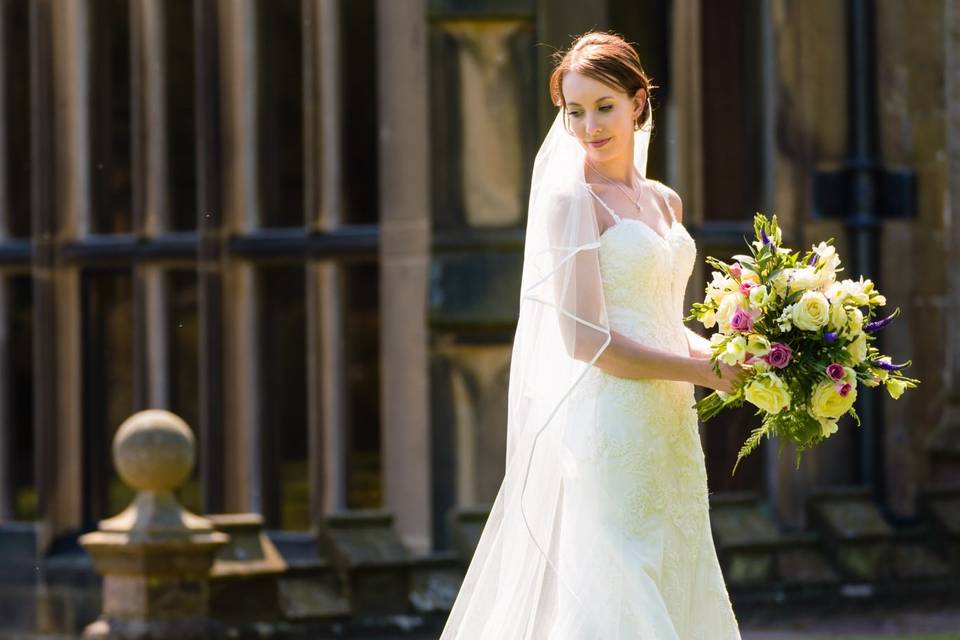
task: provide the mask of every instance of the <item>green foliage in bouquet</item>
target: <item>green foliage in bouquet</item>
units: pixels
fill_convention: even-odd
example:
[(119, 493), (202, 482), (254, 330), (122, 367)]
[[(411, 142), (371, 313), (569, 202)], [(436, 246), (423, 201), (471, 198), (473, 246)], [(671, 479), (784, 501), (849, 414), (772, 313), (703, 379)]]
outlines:
[(686, 320), (697, 319), (708, 329), (719, 328), (711, 337), (713, 369), (720, 376), (719, 362), (742, 366), (747, 372), (733, 393), (713, 392), (695, 404), (700, 419), (707, 421), (725, 408), (753, 404), (762, 420), (743, 444), (733, 469), (761, 443), (763, 437), (778, 437), (781, 452), (786, 441), (795, 442), (798, 468), (802, 453), (836, 433), (838, 420), (849, 413), (859, 427), (860, 421), (853, 406), (860, 388), (884, 385), (892, 398), (899, 398), (905, 389), (916, 387), (921, 381), (904, 376), (900, 371), (911, 363), (894, 364), (873, 345), (875, 335), (899, 314), (899, 309), (878, 320), (879, 310), (887, 302), (870, 280), (836, 279), (842, 268), (831, 238), (803, 253), (781, 246), (781, 232), (775, 215), (770, 218), (758, 213), (754, 220), (755, 240), (748, 242), (749, 254), (734, 255), (729, 263), (708, 256), (707, 262), (714, 270), (703, 302), (694, 303)]

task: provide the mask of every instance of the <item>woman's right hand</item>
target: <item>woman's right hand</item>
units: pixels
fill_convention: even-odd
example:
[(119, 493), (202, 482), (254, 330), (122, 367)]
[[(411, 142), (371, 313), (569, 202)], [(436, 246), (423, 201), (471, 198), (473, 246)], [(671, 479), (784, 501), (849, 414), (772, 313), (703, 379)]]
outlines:
[(740, 384), (741, 378), (745, 376), (747, 372), (744, 368), (738, 365), (729, 365), (722, 362), (718, 362), (721, 375), (719, 378), (714, 371), (712, 363), (708, 360), (703, 360), (704, 372), (702, 377), (701, 386), (727, 393), (732, 393), (734, 388)]

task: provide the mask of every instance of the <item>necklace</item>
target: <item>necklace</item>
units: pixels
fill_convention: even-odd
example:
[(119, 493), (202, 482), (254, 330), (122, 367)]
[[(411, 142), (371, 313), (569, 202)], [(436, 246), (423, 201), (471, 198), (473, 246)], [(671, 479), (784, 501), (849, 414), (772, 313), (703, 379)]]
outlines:
[(587, 163), (603, 181), (613, 185), (619, 189), (635, 206), (638, 211), (642, 212), (642, 208), (640, 204), (640, 190), (638, 186), (637, 191), (637, 197), (635, 198), (619, 183), (608, 178), (603, 174), (587, 159)]

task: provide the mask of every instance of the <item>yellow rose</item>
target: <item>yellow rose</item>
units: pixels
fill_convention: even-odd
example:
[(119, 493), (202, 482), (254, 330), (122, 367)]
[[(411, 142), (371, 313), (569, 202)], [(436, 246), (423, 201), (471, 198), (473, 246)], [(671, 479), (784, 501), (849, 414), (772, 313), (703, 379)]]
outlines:
[(851, 356), (853, 360), (854, 365), (858, 364), (866, 358), (867, 348), (866, 334), (860, 333), (851, 343), (846, 346), (846, 349)]
[(791, 398), (787, 387), (775, 372), (767, 372), (749, 382), (744, 391), (745, 399), (759, 408), (771, 414), (777, 414), (782, 410), (789, 407)]
[(807, 291), (794, 306), (792, 312), (792, 321), (794, 325), (803, 330), (814, 331), (826, 325), (829, 318), (829, 304), (824, 294), (814, 291)]
[(839, 419), (852, 407), (857, 396), (857, 389), (855, 385), (844, 398), (836, 389), (834, 383), (830, 381), (821, 383), (815, 387), (811, 397), (811, 413), (817, 418)]
[(888, 392), (893, 399), (898, 399), (902, 394), (906, 388), (906, 383), (897, 377), (891, 377), (886, 380), (885, 385)]

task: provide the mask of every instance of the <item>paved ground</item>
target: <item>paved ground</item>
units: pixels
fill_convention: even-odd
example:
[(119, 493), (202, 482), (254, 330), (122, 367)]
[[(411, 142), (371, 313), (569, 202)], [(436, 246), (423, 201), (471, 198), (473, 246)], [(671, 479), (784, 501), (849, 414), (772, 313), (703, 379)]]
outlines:
[(743, 640), (822, 640), (832, 639), (857, 640), (871, 638), (895, 638), (903, 640), (960, 640), (960, 601), (951, 602), (914, 603), (905, 608), (894, 605), (873, 605), (869, 607), (850, 605), (818, 608), (817, 610), (786, 612), (769, 611), (746, 613), (740, 616), (741, 629)]

